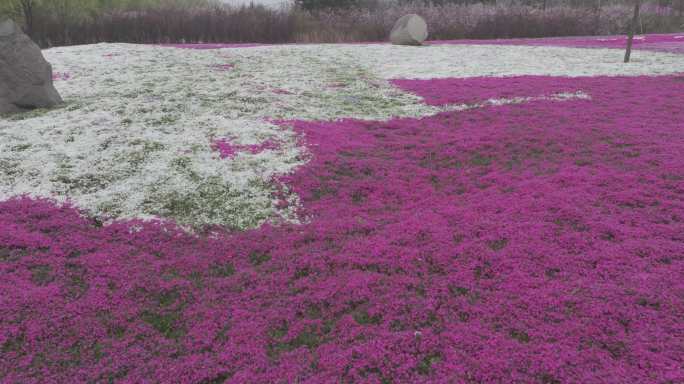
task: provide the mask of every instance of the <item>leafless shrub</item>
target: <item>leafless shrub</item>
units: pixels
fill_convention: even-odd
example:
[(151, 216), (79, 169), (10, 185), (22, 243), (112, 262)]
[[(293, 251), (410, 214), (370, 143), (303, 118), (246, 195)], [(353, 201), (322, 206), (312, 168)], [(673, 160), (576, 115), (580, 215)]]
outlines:
[[(546, 7), (519, 3), (503, 4), (460, 4), (450, 2), (438, 5), (422, 2), (405, 2), (400, 4), (376, 3), (371, 7), (315, 11), (292, 8), (273, 9), (260, 6), (249, 6), (237, 8), (219, 6), (187, 7), (168, 6), (130, 11), (115, 11), (75, 18), (37, 11), (34, 15), (32, 37), (43, 46), (83, 44), (103, 42), (158, 43), (238, 43), (242, 42), (261, 43), (324, 43), (378, 41), (385, 40), (395, 20), (407, 13), (421, 14), (428, 22), (431, 39), (456, 39), (465, 38), (478, 39), (611, 34), (624, 33), (628, 26), (631, 11), (629, 5), (613, 4), (599, 8), (589, 1), (584, 2), (585, 6), (555, 5), (550, 1)], [(647, 4), (642, 11), (639, 33), (674, 32), (683, 28), (678, 9)]]

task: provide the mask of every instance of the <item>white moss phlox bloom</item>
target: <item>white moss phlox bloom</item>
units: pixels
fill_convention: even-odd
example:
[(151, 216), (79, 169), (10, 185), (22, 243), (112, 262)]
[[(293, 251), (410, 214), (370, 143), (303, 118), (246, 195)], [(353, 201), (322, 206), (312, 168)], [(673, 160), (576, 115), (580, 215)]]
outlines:
[[(191, 50), (124, 44), (102, 44), (45, 50), (45, 55), (57, 73), (65, 74), (55, 84), (67, 103), (58, 109), (0, 118), (0, 201), (23, 194), (71, 202), (93, 214), (113, 218), (169, 218), (188, 226), (214, 224), (237, 228), (250, 228), (270, 219), (296, 220), (292, 210), (297, 204), (297, 197), (290, 193), (290, 208), (277, 210), (274, 196), (279, 187), (273, 178), (291, 172), (307, 160), (305, 147), (290, 129), (269, 123), (270, 119), (330, 120), (348, 117), (381, 120), (396, 116), (418, 117), (431, 115), (442, 110), (424, 105), (419, 98), (392, 87), (387, 79), (527, 75), (636, 75), (684, 72), (684, 56), (639, 51), (633, 64), (623, 65), (616, 50), (501, 46), (438, 46), (418, 48), (383, 45), (331, 45), (283, 46), (214, 50)], [(225, 138), (237, 145), (259, 144), (267, 140), (279, 143), (279, 148), (255, 153), (244, 151), (223, 160), (211, 146), (215, 140)]]

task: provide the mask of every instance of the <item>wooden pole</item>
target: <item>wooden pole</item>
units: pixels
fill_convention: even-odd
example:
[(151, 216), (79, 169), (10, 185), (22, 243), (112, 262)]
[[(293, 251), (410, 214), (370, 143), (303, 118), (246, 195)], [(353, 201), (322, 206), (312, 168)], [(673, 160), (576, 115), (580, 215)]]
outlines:
[(598, 0), (596, 8), (596, 30), (595, 34), (600, 34), (601, 28), (601, 15), (602, 7), (601, 0)]
[(629, 28), (627, 47), (624, 60), (625, 63), (629, 63), (630, 61), (633, 42), (635, 32), (639, 18), (641, 0), (635, 0), (634, 15)]

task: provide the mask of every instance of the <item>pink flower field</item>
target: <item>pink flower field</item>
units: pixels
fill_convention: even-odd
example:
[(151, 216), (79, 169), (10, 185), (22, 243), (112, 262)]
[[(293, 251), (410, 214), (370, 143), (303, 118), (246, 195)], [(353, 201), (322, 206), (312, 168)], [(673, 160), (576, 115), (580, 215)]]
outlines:
[[(0, 203), (0, 381), (10, 383), (473, 383), (684, 383), (684, 74), (656, 76), (574, 77), (531, 76), (393, 80), (394, 86), (421, 97), (427, 105), (480, 104), (492, 99), (530, 98), (529, 102), (496, 104), (420, 117), (393, 118), (386, 121), (347, 119), (327, 121), (281, 119), (276, 124), (293, 128), (308, 152), (309, 162), (277, 180), (299, 196), (298, 223), (265, 224), (242, 232), (214, 227), (192, 233), (168, 221), (116, 220), (108, 224), (73, 205), (20, 196)], [(278, 149), (276, 140), (256, 145), (233, 144), (229, 139), (217, 139), (211, 147), (226, 161), (240, 151), (255, 153)], [(549, 96), (579, 92), (589, 97), (558, 101)]]

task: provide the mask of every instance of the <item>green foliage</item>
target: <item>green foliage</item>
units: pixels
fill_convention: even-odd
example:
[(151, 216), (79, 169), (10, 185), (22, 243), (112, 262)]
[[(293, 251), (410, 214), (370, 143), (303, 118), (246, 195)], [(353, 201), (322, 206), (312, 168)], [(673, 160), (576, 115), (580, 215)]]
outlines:
[(9, 17), (25, 23), (36, 14), (52, 15), (62, 20), (82, 20), (86, 18), (96, 17), (105, 13), (115, 11), (129, 11), (154, 8), (176, 8), (206, 6), (216, 3), (216, 0), (48, 0), (0, 0), (0, 17)]

